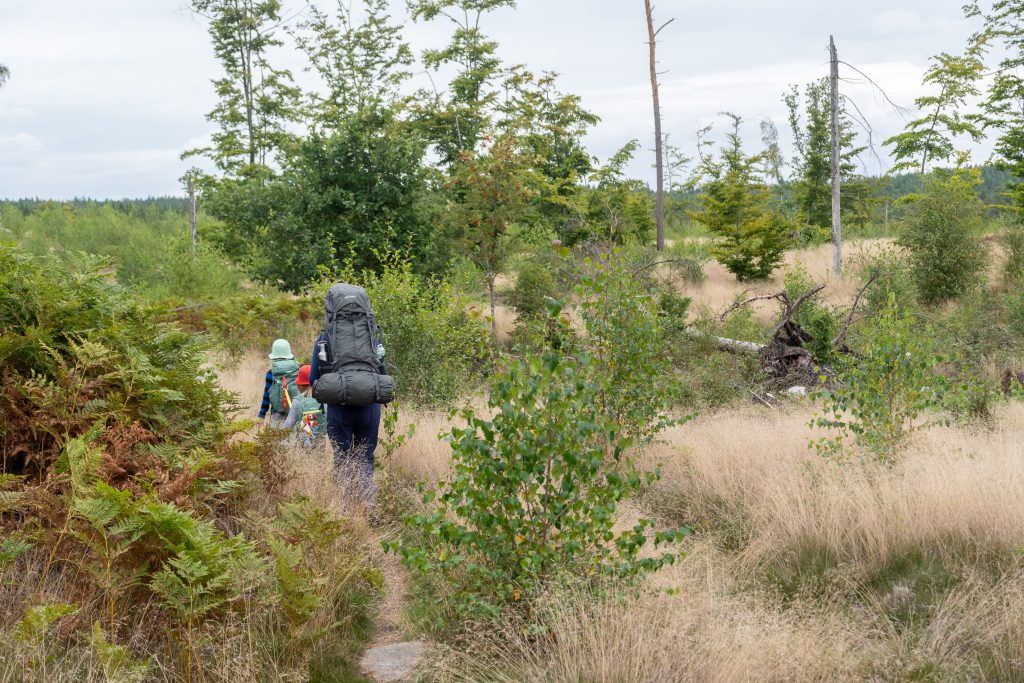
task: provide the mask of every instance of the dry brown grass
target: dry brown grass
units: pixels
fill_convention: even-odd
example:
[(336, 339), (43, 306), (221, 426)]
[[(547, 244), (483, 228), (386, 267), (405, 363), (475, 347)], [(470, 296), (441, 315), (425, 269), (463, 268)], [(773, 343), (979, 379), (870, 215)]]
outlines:
[(861, 634), (839, 615), (827, 619), (795, 609), (784, 610), (767, 605), (755, 595), (733, 595), (722, 581), (729, 578), (713, 556), (694, 554), (684, 563), (665, 571), (663, 579), (680, 589), (679, 594), (647, 594), (638, 598), (598, 602), (572, 595), (556, 595), (540, 608), (540, 617), (552, 632), (552, 640), (538, 647), (511, 630), (499, 639), (499, 645), (485, 653), (451, 653), (435, 672), (435, 679), (541, 683), (591, 681), (596, 683), (639, 682), (825, 681), (851, 679), (850, 673), (870, 654)]
[[(1024, 575), (1016, 557), (1024, 543), (1024, 406), (1006, 407), (995, 430), (937, 426), (916, 435), (897, 467), (849, 465), (842, 467), (821, 461), (806, 443), (817, 435), (808, 425), (813, 407), (797, 405), (785, 411), (748, 409), (704, 417), (669, 432), (665, 442), (643, 455), (647, 464), (662, 463), (665, 475), (647, 501), (664, 517), (693, 523), (698, 531), (688, 543), (688, 557), (653, 577), (653, 587), (679, 590), (673, 596), (662, 591), (623, 601), (593, 602), (570, 595), (555, 595), (541, 608), (542, 618), (555, 637), (539, 644), (512, 630), (468, 653), (448, 652), (433, 674), (437, 680), (548, 681), (657, 681), (1020, 680), (1024, 672)], [(622, 523), (628, 525), (639, 511), (631, 504), (622, 508)]]
[(1018, 503), (1024, 495), (1024, 407), (1016, 406), (1004, 410), (998, 427), (990, 431), (938, 426), (917, 434), (898, 466), (892, 469), (879, 465), (837, 467), (821, 461), (806, 447), (809, 440), (820, 435), (807, 426), (813, 410), (806, 408), (783, 413), (753, 411), (730, 413), (698, 420), (667, 435), (671, 445), (653, 449), (647, 457), (664, 463), (665, 473), (659, 499), (677, 507), (674, 514), (720, 523), (732, 521), (750, 536), (738, 559), (749, 569), (785, 561), (785, 554), (799, 547), (824, 548), (835, 561), (880, 566), (914, 548), (928, 548), (940, 553), (961, 554), (967, 547), (990, 552), (1008, 552), (1024, 543), (1024, 509)]

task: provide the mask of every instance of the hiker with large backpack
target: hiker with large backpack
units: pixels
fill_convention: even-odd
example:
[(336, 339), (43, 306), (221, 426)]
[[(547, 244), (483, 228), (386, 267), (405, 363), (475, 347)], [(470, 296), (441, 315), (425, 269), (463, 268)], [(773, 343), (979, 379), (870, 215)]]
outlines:
[(288, 413), (291, 401), (299, 396), (297, 382), (300, 366), (293, 356), (289, 342), (284, 339), (278, 339), (273, 342), (269, 357), (272, 367), (266, 372), (264, 393), (259, 415), (261, 421), (270, 413), (270, 427), (281, 429)]
[(395, 381), (387, 373), (383, 361), (384, 349), (367, 293), (362, 287), (341, 283), (330, 287), (325, 299), (324, 329), (316, 341), (312, 355), (310, 378), (313, 388), (313, 398), (326, 405), (327, 431), (333, 447), (335, 473), (341, 475), (343, 469), (350, 468), (356, 472), (358, 486), (367, 503), (372, 506), (375, 498), (374, 471), (374, 451), (377, 444), (382, 404), (390, 402), (394, 395)]

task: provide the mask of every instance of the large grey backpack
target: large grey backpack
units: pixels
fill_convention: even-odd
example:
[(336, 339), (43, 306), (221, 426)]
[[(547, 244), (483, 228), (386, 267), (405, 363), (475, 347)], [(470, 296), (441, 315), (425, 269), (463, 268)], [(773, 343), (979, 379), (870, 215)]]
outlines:
[(394, 398), (394, 378), (382, 373), (376, 351), (379, 341), (379, 333), (368, 295), (361, 286), (339, 283), (330, 288), (325, 299), (324, 330), (327, 336), (330, 355), (327, 364), (313, 387), (313, 396), (322, 403), (330, 405), (366, 406), (375, 403), (388, 403)]

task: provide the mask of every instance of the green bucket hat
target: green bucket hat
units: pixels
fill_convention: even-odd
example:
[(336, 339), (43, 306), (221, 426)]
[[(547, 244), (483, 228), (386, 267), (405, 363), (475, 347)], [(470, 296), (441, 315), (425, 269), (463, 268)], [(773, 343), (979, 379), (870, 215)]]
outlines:
[(284, 339), (278, 339), (273, 342), (271, 352), (268, 357), (272, 360), (285, 359), (293, 359), (294, 357), (291, 350), (290, 343)]

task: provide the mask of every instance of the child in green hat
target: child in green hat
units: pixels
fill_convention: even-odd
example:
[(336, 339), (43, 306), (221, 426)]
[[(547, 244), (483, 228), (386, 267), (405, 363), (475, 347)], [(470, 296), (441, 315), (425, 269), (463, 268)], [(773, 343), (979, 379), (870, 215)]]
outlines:
[(259, 416), (262, 421), (270, 413), (270, 427), (282, 428), (287, 415), (291, 401), (300, 395), (297, 383), (300, 366), (293, 356), (289, 342), (284, 339), (278, 339), (273, 342), (271, 351), (268, 356), (271, 362), (271, 368), (266, 372), (264, 393)]

